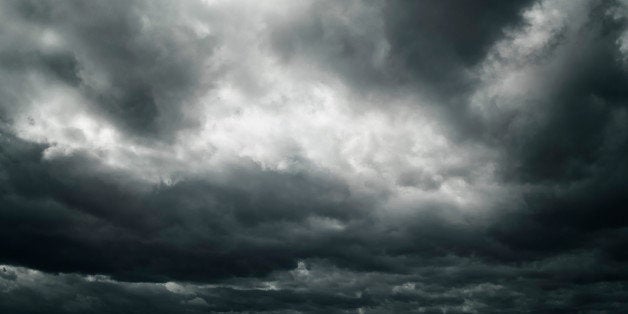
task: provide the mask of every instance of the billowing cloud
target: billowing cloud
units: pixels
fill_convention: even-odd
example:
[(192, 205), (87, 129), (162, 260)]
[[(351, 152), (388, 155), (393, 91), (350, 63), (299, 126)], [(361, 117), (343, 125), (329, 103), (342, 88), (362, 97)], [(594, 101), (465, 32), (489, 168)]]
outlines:
[(356, 313), (423, 312), (433, 313), (618, 312), (627, 310), (627, 231), (628, 81), (626, 1), (431, 1), (409, 2), (359, 1), (163, 1), (32, 1), (0, 3), (0, 237), (0, 309), (10, 313), (135, 312), (349, 312)]

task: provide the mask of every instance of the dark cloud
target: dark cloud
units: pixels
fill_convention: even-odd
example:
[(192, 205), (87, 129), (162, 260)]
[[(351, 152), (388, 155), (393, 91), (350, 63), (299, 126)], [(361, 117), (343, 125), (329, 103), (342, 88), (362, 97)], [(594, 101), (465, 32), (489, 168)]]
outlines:
[(381, 92), (394, 87), (409, 84), (434, 97), (464, 94), (472, 84), (469, 70), (482, 60), (495, 42), (503, 37), (506, 30), (521, 24), (521, 12), (533, 2), (529, 0), (513, 1), (392, 1), (381, 3), (373, 0), (358, 4), (351, 2), (341, 4), (326, 2), (314, 3), (305, 13), (275, 23), (271, 39), (282, 60), (290, 62), (293, 58), (304, 58), (315, 62), (348, 78), (360, 92), (368, 92), (370, 88)]
[[(320, 2), (295, 4), (130, 2), (12, 1), (0, 4), (0, 211), (0, 311), (10, 313), (330, 312), (519, 313), (623, 312), (628, 307), (627, 224), (628, 129), (625, 2), (613, 1), (516, 1)], [(383, 99), (399, 99), (402, 105), (379, 103)]]
[(471, 2), (463, 1), (398, 1), (388, 2), (384, 10), (387, 36), (391, 46), (391, 61), (405, 71), (402, 75), (419, 80), (421, 88), (435, 88), (439, 93), (452, 94), (459, 94), (468, 88), (469, 82), (468, 68), (482, 61), (489, 49), (503, 36), (505, 31), (521, 23), (521, 12), (533, 2), (527, 0), (515, 1), (496, 1), (488, 0)]
[[(550, 86), (549, 90), (540, 97), (530, 97), (530, 101), (536, 102), (529, 111), (518, 111), (510, 129), (497, 136), (500, 146), (505, 149), (506, 159), (503, 163), (502, 175), (505, 181), (518, 181), (534, 186), (525, 192), (525, 206), (510, 218), (503, 220), (504, 224), (496, 228), (506, 242), (525, 250), (542, 250), (553, 251), (559, 249), (587, 246), (604, 234), (603, 230), (620, 230), (625, 227), (626, 213), (625, 181), (628, 143), (626, 114), (628, 73), (616, 46), (626, 28), (625, 17), (618, 18), (608, 14), (616, 4), (612, 2), (589, 2), (585, 23), (574, 25), (573, 37), (563, 39), (563, 43), (555, 48), (554, 57), (559, 60), (547, 61), (552, 72), (550, 77), (539, 77), (541, 85)], [(621, 232), (610, 231), (615, 239), (625, 239)]]
[[(255, 168), (236, 170), (232, 182), (226, 185), (203, 180), (188, 180), (169, 186), (138, 188), (142, 183), (130, 181), (110, 169), (93, 169), (93, 160), (81, 155), (49, 161), (42, 160), (42, 147), (6, 135), (3, 139), (2, 163), (3, 167), (3, 238), (10, 239), (3, 244), (3, 261), (28, 265), (50, 271), (78, 271), (86, 273), (106, 273), (128, 279), (151, 280), (167, 279), (208, 280), (236, 275), (248, 276), (294, 266), (298, 255), (308, 251), (308, 242), (300, 243), (301, 237), (311, 237), (310, 242), (325, 241), (326, 234), (316, 234), (316, 227), (308, 226), (308, 218), (318, 218), (349, 222), (366, 212), (349, 195), (342, 183), (323, 177), (312, 177), (306, 174), (282, 174), (265, 172)], [(40, 245), (41, 249), (24, 251), (24, 248)]]
[[(404, 272), (418, 261), (405, 259), (407, 255), (420, 257), (451, 254), (495, 254), (491, 248), (481, 248), (486, 244), (474, 225), (453, 226), (444, 216), (452, 210), (440, 204), (431, 205), (433, 209), (409, 216), (416, 223), (396, 222), (381, 224), (371, 213), (376, 202), (352, 197), (342, 182), (328, 177), (305, 173), (289, 174), (261, 171), (255, 166), (245, 169), (235, 169), (227, 183), (217, 183), (206, 180), (188, 180), (169, 185), (153, 187), (129, 180), (113, 169), (94, 167), (95, 161), (80, 154), (48, 161), (42, 159), (43, 148), (5, 135), (2, 158), (3, 168), (3, 237), (11, 240), (3, 244), (3, 262), (22, 264), (48, 271), (103, 273), (127, 280), (162, 280), (173, 279), (198, 281), (219, 279), (224, 277), (261, 275), (276, 269), (293, 268), (299, 258), (327, 258), (347, 267), (365, 270)], [(25, 247), (41, 246), (40, 250), (23, 251)]]
[[(90, 311), (100, 313), (122, 310), (133, 313), (153, 312), (158, 313), (180, 310), (191, 312), (235, 312), (248, 311), (276, 313), (297, 312), (317, 312), (348, 313), (362, 311), (372, 313), (383, 313), (393, 311), (439, 313), (443, 311), (458, 313), (481, 311), (492, 313), (515, 313), (525, 311), (545, 313), (563, 312), (565, 308), (587, 311), (617, 311), (628, 302), (625, 284), (616, 282), (594, 283), (581, 281), (574, 285), (562, 285), (565, 279), (581, 272), (595, 262), (594, 258), (576, 255), (515, 267), (496, 267), (470, 261), (458, 260), (454, 266), (441, 259), (440, 265), (416, 269), (413, 275), (388, 276), (378, 273), (355, 273), (316, 263), (306, 267), (302, 262), (294, 271), (275, 273), (259, 281), (253, 280), (243, 284), (236, 281), (214, 286), (170, 283), (130, 283), (113, 281), (103, 276), (84, 277), (70, 274), (51, 275), (22, 268), (5, 267), (4, 276), (0, 277), (0, 287), (10, 297), (0, 301), (0, 308), (17, 313), (38, 313), (48, 311), (66, 313)], [(44, 293), (47, 299), (37, 303), (28, 302)], [(495, 283), (483, 282), (493, 278), (500, 280)]]
[[(582, 179), (618, 162), (626, 148), (624, 108), (628, 102), (628, 94), (625, 87), (628, 83), (628, 74), (616, 45), (626, 28), (625, 19), (614, 18), (608, 12), (612, 6), (609, 2), (592, 3), (586, 22), (575, 26), (573, 37), (565, 39), (563, 44), (555, 49), (560, 61), (550, 65), (552, 72), (548, 78), (537, 78), (552, 88), (540, 98), (533, 98), (529, 100), (539, 102), (532, 110), (541, 111), (540, 117), (535, 119), (529, 116), (535, 113), (521, 112), (521, 123), (526, 123), (521, 130), (521, 134), (505, 133), (505, 144), (513, 153), (519, 164), (515, 162), (517, 175), (527, 182), (573, 180)], [(600, 165), (599, 170), (592, 169), (595, 165)], [(572, 53), (577, 46), (578, 52)]]
[(198, 88), (209, 88), (211, 82), (203, 81), (201, 73), (209, 70), (200, 65), (211, 55), (218, 39), (211, 36), (198, 37), (189, 25), (174, 23), (183, 10), (195, 10), (174, 4), (160, 3), (115, 1), (104, 4), (96, 2), (78, 2), (68, 1), (55, 5), (42, 1), (17, 1), (5, 3), (4, 7), (12, 17), (27, 28), (35, 28), (34, 33), (46, 32), (59, 42), (60, 47), (43, 47), (29, 38), (13, 38), (17, 42), (3, 48), (3, 64), (20, 72), (43, 68), (43, 72), (73, 86), (80, 85), (80, 91), (94, 103), (101, 114), (129, 132), (148, 137), (171, 137), (173, 132), (180, 128), (184, 128), (196, 122), (182, 113)]
[[(479, 83), (475, 70), (487, 56), (491, 48), (508, 35), (509, 31), (525, 24), (521, 13), (533, 4), (533, 0), (497, 1), (434, 1), (367, 1), (363, 3), (346, 2), (340, 5), (332, 2), (317, 2), (300, 14), (296, 14), (287, 19), (273, 20), (270, 38), (280, 60), (289, 64), (298, 64), (308, 70), (312, 64), (342, 77), (355, 93), (377, 97), (390, 95), (394, 98), (402, 91), (421, 94), (421, 100), (411, 105), (419, 107), (429, 104), (446, 120), (445, 124), (454, 137), (467, 138), (471, 133), (473, 137), (481, 137), (487, 128), (467, 105), (468, 99)], [(389, 101), (384, 98), (379, 106), (390, 106)], [(359, 109), (363, 109), (363, 102), (358, 102)]]

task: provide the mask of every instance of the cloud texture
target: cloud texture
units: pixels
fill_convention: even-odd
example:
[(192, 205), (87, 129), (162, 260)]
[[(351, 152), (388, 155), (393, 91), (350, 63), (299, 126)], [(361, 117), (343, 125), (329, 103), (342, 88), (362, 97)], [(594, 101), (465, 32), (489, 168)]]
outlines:
[(626, 2), (597, 0), (453, 1), (102, 1), (8, 1), (0, 3), (0, 237), (0, 311), (10, 313), (170, 313), (174, 312), (363, 313), (417, 312), (436, 313), (614, 313), (628, 310), (628, 39)]

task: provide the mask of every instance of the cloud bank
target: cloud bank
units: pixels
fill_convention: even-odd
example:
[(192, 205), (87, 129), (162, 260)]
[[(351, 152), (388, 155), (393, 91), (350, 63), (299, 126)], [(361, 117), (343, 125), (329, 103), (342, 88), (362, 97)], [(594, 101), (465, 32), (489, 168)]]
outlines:
[(628, 56), (627, 3), (623, 1), (328, 1), (56, 1), (6, 1), (0, 4), (0, 237), (0, 310), (9, 313), (331, 312), (524, 313), (622, 312), (628, 308), (628, 195)]

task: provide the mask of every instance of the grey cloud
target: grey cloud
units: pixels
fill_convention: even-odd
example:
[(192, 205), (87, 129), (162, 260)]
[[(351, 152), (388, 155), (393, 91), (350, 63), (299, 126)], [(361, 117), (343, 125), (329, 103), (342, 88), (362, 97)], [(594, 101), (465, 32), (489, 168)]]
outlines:
[(432, 97), (444, 97), (446, 101), (452, 95), (464, 95), (473, 84), (469, 73), (471, 68), (482, 60), (492, 45), (504, 35), (505, 30), (521, 23), (521, 13), (532, 1), (489, 1), (472, 2), (446, 1), (396, 1), (391, 2), (367, 1), (359, 4), (351, 1), (339, 4), (325, 1), (312, 4), (303, 14), (275, 22), (271, 39), (281, 58), (288, 62), (295, 58), (305, 58), (342, 75), (361, 93), (367, 93), (371, 90), (383, 92), (409, 85)]
[[(487, 261), (527, 260), (525, 255), (517, 254), (486, 234), (485, 228), (471, 216), (462, 219), (462, 223), (450, 222), (448, 216), (465, 216), (445, 203), (424, 204), (416, 213), (382, 221), (374, 211), (377, 201), (353, 197), (338, 179), (308, 173), (284, 174), (260, 170), (256, 167), (232, 170), (233, 176), (225, 181), (197, 180), (191, 179), (159, 187), (146, 186), (125, 178), (111, 169), (94, 167), (96, 162), (80, 154), (48, 161), (42, 159), (43, 147), (5, 136), (3, 155), (3, 237), (11, 240), (3, 244), (3, 262), (17, 263), (49, 271), (111, 274), (116, 278), (131, 280), (162, 280), (173, 279), (199, 281), (242, 276), (262, 275), (274, 270), (293, 267), (300, 258), (325, 258), (347, 268), (406, 273), (426, 258), (451, 254), (463, 256), (477, 256)], [(39, 247), (24, 253), (23, 247)], [(67, 252), (60, 255), (54, 251)]]
[[(628, 308), (626, 185), (628, 147), (625, 49), (626, 19), (621, 2), (610, 1), (557, 2), (527, 1), (316, 2), (290, 6), (279, 14), (257, 14), (264, 4), (217, 4), (132, 1), (96, 2), (11, 1), (1, 4), (0, 43), (0, 247), (0, 311), (14, 313), (305, 312), (545, 313), (620, 312)], [(300, 147), (325, 143), (323, 136), (346, 137), (354, 120), (335, 120), (338, 110), (320, 118), (307, 102), (327, 102), (309, 97), (267, 109), (268, 85), (263, 76), (298, 78), (315, 87), (336, 79), (349, 88), (350, 116), (399, 114), (399, 107), (382, 103), (375, 111), (361, 104), (362, 100), (404, 98), (404, 111), (436, 110), (432, 139), (397, 139), (386, 135), (376, 141), (399, 140), (399, 145), (377, 145), (363, 163), (347, 149), (329, 153)], [(283, 136), (278, 142), (224, 137), (249, 135), (223, 130), (248, 126), (259, 133), (275, 127), (282, 135), (299, 129), (251, 120), (217, 129), (217, 122), (241, 119), (247, 107), (264, 114), (303, 110), (303, 118), (347, 126), (300, 142)], [(532, 46), (520, 32), (559, 17), (552, 9), (569, 17), (536, 51), (522, 56), (504, 46), (520, 40)], [(419, 142), (432, 141), (437, 158), (474, 159), (438, 169), (413, 166), (427, 156)], [(88, 126), (55, 125), (64, 119), (46, 121), (46, 114), (61, 116), (84, 108)], [(289, 160), (290, 166), (274, 167), (255, 155), (266, 150)], [(233, 21), (247, 17), (261, 34), (249, 35)], [(36, 132), (59, 131), (70, 144), (61, 145)], [(48, 101), (48, 89), (80, 99)], [(500, 71), (512, 71), (524, 77), (510, 86)], [(225, 94), (211, 94), (220, 82), (232, 84)], [(225, 102), (225, 112), (210, 112), (214, 102)], [(216, 119), (201, 127), (202, 114), (216, 114)], [(154, 180), (151, 171), (173, 175), (163, 180)], [(522, 14), (536, 8), (547, 14), (539, 17)], [(382, 129), (404, 128), (384, 119)], [(209, 137), (224, 144), (221, 149), (213, 148)], [(358, 151), (366, 141), (356, 141), (350, 148)], [(332, 96), (325, 106), (340, 106)], [(91, 126), (110, 122), (110, 129)], [(279, 102), (289, 99), (277, 91)], [(45, 115), (36, 120), (26, 113)]]
[(389, 45), (385, 36), (384, 21), (381, 16), (383, 4), (376, 1), (364, 2), (349, 1), (341, 3), (331, 1), (311, 2), (306, 9), (293, 16), (274, 20), (270, 24), (273, 30), (270, 34), (270, 42), (278, 55), (279, 60), (288, 64), (293, 63), (305, 67), (313, 63), (329, 71), (339, 73), (361, 92), (368, 92), (372, 89), (380, 92), (384, 92), (398, 83), (388, 68), (388, 55)]
[(422, 87), (431, 86), (442, 92), (458, 94), (467, 89), (470, 83), (467, 68), (480, 62), (494, 43), (504, 35), (504, 31), (521, 23), (521, 13), (533, 1), (487, 1), (470, 2), (450, 1), (425, 1), (415, 2), (409, 1), (389, 2), (385, 8), (386, 30), (391, 46), (391, 60), (405, 70), (404, 75), (420, 80)]
[[(53, 161), (42, 161), (42, 147), (4, 136), (2, 157), (3, 169), (3, 236), (10, 239), (3, 245), (4, 261), (21, 263), (52, 271), (79, 271), (89, 273), (108, 273), (131, 279), (157, 280), (170, 277), (191, 280), (208, 280), (225, 276), (258, 274), (293, 265), (298, 253), (308, 250), (299, 243), (301, 237), (308, 237), (307, 218), (320, 217), (346, 222), (357, 219), (364, 210), (344, 191), (342, 184), (330, 178), (262, 172), (254, 169), (235, 170), (234, 180), (226, 185), (202, 180), (185, 181), (169, 186), (141, 188), (141, 183), (121, 179), (117, 173), (93, 169), (93, 161), (80, 155)], [(23, 253), (23, 248), (44, 243), (43, 248)], [(185, 260), (204, 260), (189, 265)], [(313, 233), (311, 241), (316, 242), (319, 235)], [(58, 250), (67, 252), (60, 255), (51, 253)], [(152, 267), (144, 264), (149, 260), (154, 260)], [(301, 234), (290, 235), (293, 229)], [(21, 227), (13, 225), (22, 220)]]
[[(577, 247), (599, 238), (602, 230), (620, 230), (624, 228), (626, 200), (625, 196), (626, 152), (628, 141), (626, 134), (626, 86), (628, 75), (617, 46), (618, 40), (626, 30), (625, 17), (617, 19), (610, 14), (616, 2), (588, 2), (586, 20), (572, 25), (573, 30), (554, 51), (552, 56), (542, 62), (548, 69), (548, 76), (536, 78), (548, 89), (525, 100), (531, 103), (525, 110), (517, 109), (508, 129), (497, 128), (492, 138), (496, 140), (506, 157), (500, 171), (504, 182), (525, 182), (529, 187), (524, 194), (525, 204), (512, 218), (503, 220), (504, 225), (496, 227), (507, 241), (523, 249), (554, 250), (561, 247)], [(615, 238), (624, 239), (618, 232)]]
[[(84, 311), (105, 312), (123, 309), (127, 312), (153, 311), (159, 313), (175, 310), (225, 312), (251, 311), (260, 312), (298, 312), (317, 313), (323, 311), (337, 313), (362, 311), (366, 313), (381, 313), (393, 311), (439, 313), (443, 311), (458, 313), (478, 312), (497, 313), (535, 312), (544, 313), (562, 312), (566, 308), (588, 311), (617, 311), (627, 302), (626, 285), (616, 282), (581, 282), (564, 286), (565, 277), (576, 276), (596, 261), (595, 257), (575, 254), (531, 264), (498, 267), (463, 259), (442, 260), (433, 266), (415, 269), (413, 274), (392, 276), (377, 272), (357, 273), (336, 268), (326, 263), (315, 262), (301, 263), (293, 270), (273, 273), (257, 280), (237, 280), (210, 286), (170, 282), (165, 284), (116, 282), (104, 276), (88, 277), (70, 274), (50, 275), (16, 267), (5, 267), (5, 275), (0, 280), (0, 288), (12, 297), (0, 302), (0, 308), (18, 313), (27, 312), (35, 313), (58, 310), (61, 314)], [(42, 294), (48, 299), (35, 303), (28, 303)], [(494, 278), (500, 281), (495, 283), (486, 282)]]
[(199, 37), (189, 25), (177, 24), (175, 19), (186, 11), (202, 14), (201, 7), (194, 8), (192, 3), (181, 4), (133, 1), (122, 1), (103, 3), (93, 1), (81, 2), (68, 1), (53, 5), (44, 1), (18, 1), (4, 3), (5, 14), (15, 20), (20, 26), (39, 36), (57, 36), (60, 47), (44, 47), (28, 38), (12, 38), (15, 42), (10, 46), (3, 47), (3, 64), (17, 71), (35, 71), (39, 68), (65, 83), (78, 87), (81, 93), (93, 102), (100, 114), (108, 118), (120, 127), (132, 133), (147, 137), (170, 137), (174, 131), (194, 125), (195, 121), (182, 112), (200, 88), (206, 89), (211, 87), (211, 82), (204, 81), (201, 72), (210, 71), (200, 64), (212, 54), (218, 40), (213, 36)]

